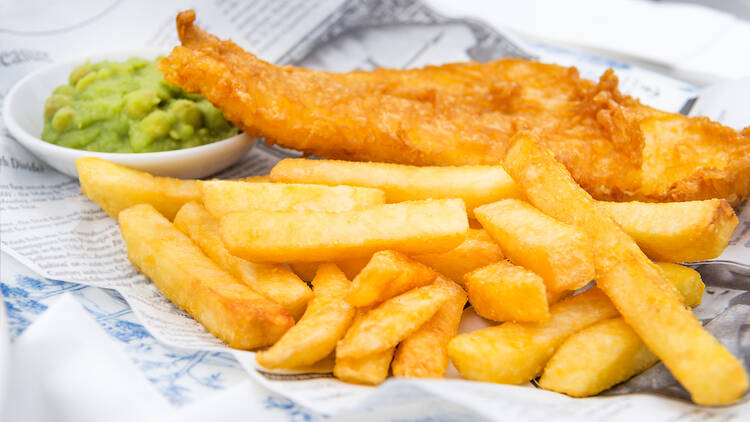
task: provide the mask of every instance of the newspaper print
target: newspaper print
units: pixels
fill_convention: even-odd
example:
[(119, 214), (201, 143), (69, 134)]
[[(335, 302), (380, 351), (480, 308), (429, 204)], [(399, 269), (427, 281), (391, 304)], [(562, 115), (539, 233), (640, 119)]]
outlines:
[[(138, 317), (155, 337), (169, 345), (206, 350), (226, 350), (226, 346), (207, 332), (186, 314), (169, 303), (144, 276), (138, 274), (128, 262), (116, 222), (83, 197), (77, 182), (55, 172), (17, 145), (2, 126), (1, 195), (0, 247), (43, 276), (53, 279), (115, 289), (126, 299)], [(393, 0), (373, 1), (352, 0), (343, 2), (316, 2), (318, 10), (330, 10), (306, 21), (289, 6), (287, 16), (297, 19), (294, 26), (306, 31), (272, 34), (273, 27), (266, 24), (264, 38), (244, 27), (243, 17), (256, 17), (244, 2), (218, 1), (198, 19), (206, 19), (205, 26), (222, 37), (230, 36), (249, 49), (262, 49), (261, 56), (280, 63), (289, 63), (330, 70), (371, 69), (378, 66), (399, 68), (471, 59), (484, 61), (507, 56), (536, 57), (511, 39), (479, 22), (448, 19), (417, 2)], [(709, 330), (747, 363), (750, 358), (750, 338), (746, 335), (749, 318), (747, 293), (750, 288), (743, 266), (750, 258), (744, 230), (740, 230), (740, 237), (733, 246), (743, 247), (732, 266), (708, 263), (699, 266), (710, 292), (696, 312)], [(255, 367), (252, 352), (234, 352), (246, 368), (267, 386), (319, 411), (327, 412), (343, 410), (342, 398), (376, 397), (391, 387), (374, 389), (340, 383), (327, 373), (303, 375), (261, 372)], [(657, 367), (612, 390), (608, 394), (647, 392), (685, 398), (685, 393), (661, 367)], [(290, 153), (260, 145), (238, 164), (218, 176), (235, 177), (266, 173), (276, 161)], [(176, 10), (164, 13), (148, 39), (151, 44), (167, 46), (176, 42), (169, 28)], [(40, 49), (27, 54), (27, 68), (36, 67), (50, 60), (53, 55)], [(683, 83), (670, 85), (667, 78), (660, 87), (661, 92), (692, 97)], [(8, 85), (22, 75), (6, 71)], [(257, 7), (268, 10), (274, 2), (262, 0)], [(456, 383), (446, 382), (439, 390), (451, 391)], [(116, 13), (118, 9), (105, 9), (98, 17)], [(750, 218), (745, 207), (742, 224), (747, 225)], [(279, 40), (276, 46), (265, 42), (269, 37)], [(18, 47), (23, 48), (23, 37), (17, 36)], [(0, 87), (5, 93), (10, 85)]]

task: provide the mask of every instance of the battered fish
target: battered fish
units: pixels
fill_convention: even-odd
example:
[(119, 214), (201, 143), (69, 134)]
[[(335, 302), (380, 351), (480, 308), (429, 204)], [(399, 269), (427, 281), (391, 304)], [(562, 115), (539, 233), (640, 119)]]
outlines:
[(496, 164), (502, 161), (512, 136), (519, 131), (533, 131), (594, 197), (604, 200), (676, 201), (722, 197), (735, 204), (750, 194), (750, 129), (739, 132), (704, 118), (692, 118), (656, 110), (618, 92), (616, 75), (608, 69), (597, 83), (580, 78), (576, 69), (518, 59), (503, 59), (488, 63), (466, 62), (406, 70), (379, 69), (369, 72), (332, 73), (266, 63), (229, 41), (222, 41), (194, 26), (194, 11), (179, 13), (176, 26), (182, 43), (158, 65), (166, 80), (190, 92), (198, 92), (222, 109), (225, 117), (249, 134), (265, 137), (267, 141), (325, 158), (431, 165)]

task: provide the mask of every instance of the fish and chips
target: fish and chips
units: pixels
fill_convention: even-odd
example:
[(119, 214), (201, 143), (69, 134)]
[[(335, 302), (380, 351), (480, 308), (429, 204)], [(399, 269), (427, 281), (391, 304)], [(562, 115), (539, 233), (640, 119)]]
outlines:
[[(709, 120), (658, 111), (620, 93), (614, 73), (606, 72), (598, 83), (579, 78), (576, 69), (510, 58), (488, 63), (459, 63), (415, 69), (329, 73), (266, 63), (229, 41), (222, 41), (194, 26), (195, 13), (187, 10), (176, 17), (181, 44), (159, 63), (166, 79), (189, 92), (199, 92), (221, 110), (227, 119), (251, 135), (325, 159), (285, 159), (267, 175), (235, 180), (194, 181), (157, 177), (91, 157), (76, 161), (83, 193), (119, 221), (130, 261), (168, 298), (232, 348), (255, 350), (258, 364), (269, 369), (295, 370), (324, 361), (334, 362), (333, 375), (343, 381), (376, 386), (388, 377), (443, 378), (451, 362), (465, 379), (519, 385), (538, 377), (540, 387), (578, 397), (596, 395), (662, 361), (699, 405), (736, 403), (749, 387), (744, 365), (703, 328), (689, 308), (700, 303), (705, 287), (698, 273), (678, 263), (711, 259), (721, 255), (739, 222), (731, 206), (750, 194), (750, 131), (737, 132)], [(466, 303), (491, 326), (458, 335)]]

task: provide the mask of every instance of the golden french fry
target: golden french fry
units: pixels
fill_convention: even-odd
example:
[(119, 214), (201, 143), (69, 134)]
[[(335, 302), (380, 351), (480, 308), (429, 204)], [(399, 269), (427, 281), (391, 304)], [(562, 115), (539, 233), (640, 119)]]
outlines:
[(150, 204), (138, 204), (119, 213), (120, 228), (127, 247), (128, 257), (135, 267), (151, 279), (164, 296), (189, 313), (208, 330), (233, 348), (252, 349), (275, 343), (294, 323), (294, 319), (279, 305), (258, 294), (223, 270), (207, 257), (201, 251), (191, 240), (176, 228)]
[(583, 397), (594, 395), (647, 369), (658, 362), (658, 358), (645, 345), (638, 336), (622, 318), (613, 318), (596, 324), (584, 329), (568, 338), (558, 349), (548, 362), (539, 383), (542, 388), (576, 397)]
[(76, 161), (82, 192), (112, 217), (117, 218), (119, 213), (130, 206), (142, 203), (150, 204), (160, 213), (171, 220), (183, 204), (193, 200), (200, 200), (200, 190), (195, 180), (185, 180), (162, 177), (155, 177), (147, 173), (131, 169), (99, 158), (89, 157), (77, 159)]
[(718, 257), (727, 246), (732, 234), (738, 223), (737, 217), (728, 202), (723, 199), (708, 199), (710, 200), (666, 203), (625, 202), (621, 203), (607, 202), (600, 202), (596, 204), (620, 225), (625, 232), (633, 238), (643, 252), (653, 260), (671, 262), (686, 262), (707, 260)]
[(344, 299), (352, 284), (334, 264), (321, 264), (313, 281), (314, 296), (303, 316), (294, 327), (290, 328), (271, 348), (257, 353), (256, 358), (257, 362), (264, 367), (272, 369), (283, 368), (288, 369), (310, 365), (324, 358), (334, 351), (337, 341), (342, 338), (351, 324), (356, 310)]
[(337, 212), (368, 208), (374, 205), (382, 205), (385, 201), (384, 192), (370, 188), (342, 186), (333, 187), (318, 185), (272, 183), (212, 180), (200, 183), (203, 202), (210, 213), (218, 218), (231, 213), (252, 210), (281, 211), (300, 211), (309, 210), (316, 211)]
[(357, 307), (367, 307), (372, 306), (417, 287), (428, 285), (434, 281), (438, 274), (430, 268), (409, 258), (398, 252), (389, 250), (374, 253), (369, 262), (353, 280), (351, 289), (347, 299), (350, 304)]
[[(335, 363), (333, 371), (335, 377), (343, 381), (352, 383), (372, 385), (376, 385), (382, 383), (387, 377), (395, 348), (392, 347), (384, 351), (357, 358), (342, 358), (335, 352)], [(354, 319), (349, 329), (351, 330), (359, 326), (363, 322), (364, 318), (372, 308), (357, 308)]]
[(403, 340), (398, 346), (392, 364), (392, 369), (394, 376), (405, 377), (432, 378), (443, 378), (449, 363), (447, 347), (450, 340), (456, 336), (467, 298), (466, 294), (461, 287), (451, 281), (452, 296), (437, 312), (434, 316), (415, 332)]
[(748, 387), (748, 378), (741, 362), (709, 334), (695, 317), (680, 301), (677, 292), (669, 290), (661, 273), (640, 250), (635, 243), (575, 182), (562, 164), (558, 163), (550, 153), (540, 148), (529, 134), (518, 134), (505, 159), (505, 168), (535, 206), (554, 217), (583, 229), (588, 235), (596, 252), (594, 256), (598, 285), (611, 299), (626, 321), (654, 353), (659, 356), (675, 377), (690, 393), (694, 402), (705, 405), (715, 405), (732, 403), (739, 399)]
[[(466, 233), (466, 238), (459, 246), (446, 252), (440, 253), (416, 254), (409, 258), (424, 264), (461, 285), (463, 284), (463, 276), (467, 273), (478, 268), (503, 260), (503, 255), (499, 245), (493, 240), (485, 230), (470, 228)], [(366, 257), (337, 261), (337, 265), (350, 279), (354, 279), (367, 264), (370, 258)], [(319, 263), (292, 263), (290, 265), (296, 274), (304, 281), (311, 281)]]
[(512, 264), (505, 260), (474, 270), (465, 276), (464, 283), (468, 293), (469, 301), (477, 314), (485, 318), (496, 321), (544, 321), (550, 317), (545, 284), (541, 277), (526, 269)]
[(341, 358), (337, 357), (333, 372), (335, 377), (345, 382), (361, 384), (374, 385), (382, 383), (387, 377), (390, 366), (394, 353), (394, 348), (392, 347), (383, 351), (357, 358)]
[(701, 303), (703, 294), (705, 290), (705, 285), (702, 281), (700, 274), (694, 269), (677, 264), (658, 262), (656, 263), (663, 272), (666, 279), (670, 281), (676, 288), (682, 297), (684, 304), (691, 307), (696, 307)]
[(302, 282), (292, 271), (279, 264), (256, 264), (234, 256), (227, 251), (220, 238), (218, 221), (198, 202), (189, 202), (182, 207), (175, 217), (174, 224), (178, 229), (190, 237), (203, 251), (210, 258), (222, 268), (236, 278), (258, 293), (280, 304), (293, 317), (297, 319), (303, 314), (308, 302), (313, 296), (312, 292), (306, 283)]
[[(658, 358), (649, 350), (635, 332), (620, 317), (597, 323), (574, 334), (564, 341), (548, 362), (538, 383), (544, 388), (577, 397), (594, 395), (643, 371), (658, 362)], [(697, 292), (702, 292), (705, 287), (697, 271), (675, 264), (657, 263), (664, 271), (666, 278), (677, 287), (687, 305), (696, 306), (700, 301), (700, 296), (696, 297)]]
[(546, 215), (525, 202), (513, 198), (477, 207), (475, 214), (489, 234), (497, 241), (505, 255), (514, 263), (529, 269), (543, 278), (548, 290), (555, 292), (566, 290), (574, 290), (583, 286), (593, 279), (595, 274), (590, 241), (584, 232), (578, 228), (558, 221)]
[(385, 192), (387, 202), (392, 203), (413, 200), (451, 198), (463, 198), (470, 215), (475, 207), (501, 199), (520, 197), (514, 182), (500, 166), (493, 166), (423, 167), (395, 164), (367, 162), (355, 162), (331, 160), (283, 159), (271, 170), (271, 179), (275, 182), (298, 183), (313, 183), (332, 186), (342, 185), (363, 186), (381, 189)]
[(449, 355), (454, 365), (465, 379), (510, 384), (520, 384), (528, 381), (539, 374), (557, 346), (569, 336), (583, 328), (602, 320), (617, 317), (617, 311), (607, 297), (595, 287), (585, 292), (560, 301), (550, 307), (550, 317), (547, 321), (535, 323), (523, 322), (510, 322), (460, 335), (452, 339), (449, 344)]
[[(460, 245), (446, 252), (439, 253), (413, 254), (410, 258), (427, 266), (462, 286), (464, 275), (473, 270), (503, 260), (503, 255), (499, 245), (482, 229), (470, 229), (466, 232), (466, 238)], [(369, 261), (369, 258), (355, 258), (336, 262), (337, 266), (346, 274), (348, 278), (354, 279)], [(304, 281), (311, 281), (318, 263), (292, 263), (290, 265), (296, 274)]]
[(381, 205), (362, 210), (337, 213), (310, 211), (275, 212), (258, 210), (232, 213), (222, 217), (220, 222), (222, 238), (230, 253), (255, 262), (297, 262), (336, 261), (360, 257), (368, 257), (379, 250), (392, 249), (405, 253), (444, 252), (457, 246), (464, 240), (468, 225), (463, 202), (459, 199), (442, 199)]
[(359, 324), (354, 324), (338, 344), (336, 350), (337, 358), (357, 358), (383, 351), (395, 346), (402, 340), (409, 336), (431, 318), (452, 296), (453, 289), (447, 280), (439, 279), (430, 285), (416, 288), (386, 301), (367, 313)]
[(503, 254), (499, 246), (489, 235), (485, 230), (477, 229), (468, 229), (465, 241), (452, 250), (442, 253), (412, 255), (412, 259), (428, 266), (462, 286), (463, 278), (466, 273), (476, 269), (499, 261), (503, 259)]

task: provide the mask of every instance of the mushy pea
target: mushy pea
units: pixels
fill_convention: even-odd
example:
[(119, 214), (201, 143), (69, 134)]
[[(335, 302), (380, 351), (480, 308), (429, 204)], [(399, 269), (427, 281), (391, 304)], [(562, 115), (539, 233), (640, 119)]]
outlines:
[(186, 93), (181, 89), (164, 81), (162, 74), (157, 69), (157, 62), (134, 58), (121, 62), (102, 62), (93, 64), (87, 63), (73, 70), (69, 77), (69, 83), (56, 88), (45, 103), (42, 139), (61, 146), (92, 151), (124, 153), (154, 152), (187, 148), (222, 140), (237, 134), (238, 130), (222, 116), (221, 111), (199, 95)]

